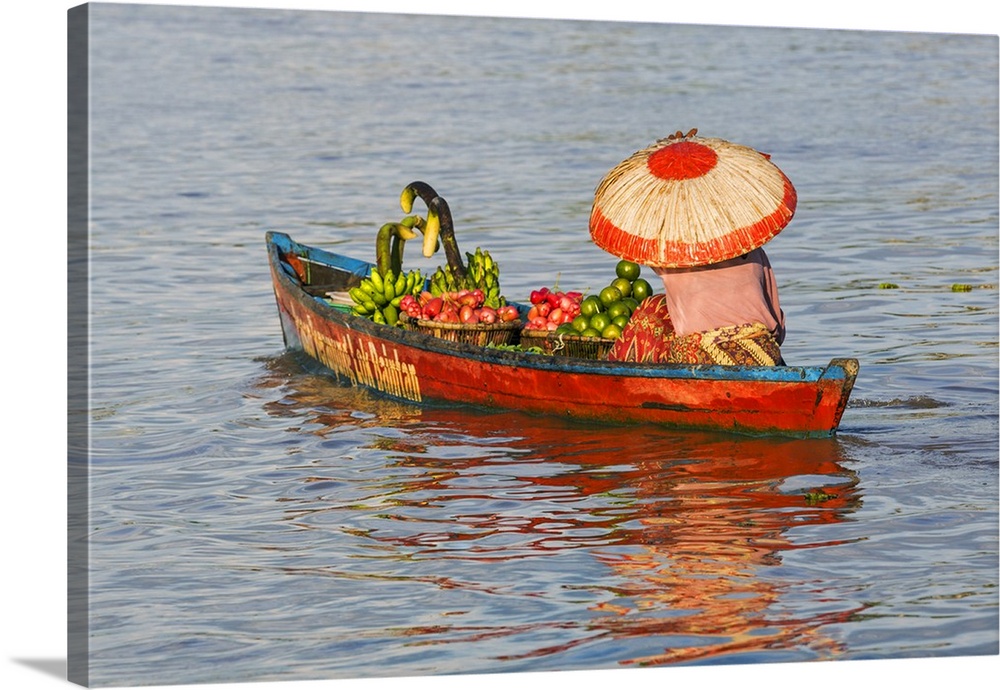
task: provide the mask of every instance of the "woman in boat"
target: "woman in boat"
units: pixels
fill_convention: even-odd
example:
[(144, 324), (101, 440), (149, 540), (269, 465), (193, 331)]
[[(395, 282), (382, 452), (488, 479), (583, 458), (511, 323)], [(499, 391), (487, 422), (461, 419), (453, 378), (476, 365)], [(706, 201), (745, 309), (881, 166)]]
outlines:
[(785, 318), (779, 302), (776, 280), (768, 258), (761, 247), (740, 256), (720, 263), (690, 268), (653, 268), (663, 282), (665, 293), (645, 299), (636, 310), (608, 354), (611, 360), (689, 364), (711, 364), (753, 366), (784, 365), (779, 349), (785, 338)]
[(631, 155), (612, 169), (596, 188), (589, 233), (596, 244), (614, 255), (651, 266), (663, 282), (665, 294), (646, 300), (637, 308), (609, 355), (610, 359), (669, 363), (768, 366), (783, 364), (780, 349), (785, 336), (784, 315), (780, 307), (775, 277), (762, 247), (791, 221), (798, 197), (789, 179), (770, 160), (770, 155), (722, 139), (698, 137), (696, 128), (683, 135), (681, 130)]

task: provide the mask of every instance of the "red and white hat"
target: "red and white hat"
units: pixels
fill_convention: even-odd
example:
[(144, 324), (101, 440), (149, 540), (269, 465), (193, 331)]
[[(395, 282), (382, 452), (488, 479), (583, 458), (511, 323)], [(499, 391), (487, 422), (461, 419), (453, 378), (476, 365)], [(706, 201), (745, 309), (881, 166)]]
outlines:
[(770, 160), (769, 156), (753, 149), (716, 138), (699, 138), (693, 129), (685, 136), (679, 132), (635, 153), (611, 170), (597, 187), (589, 223), (591, 236), (599, 247), (620, 258), (655, 267), (676, 268), (708, 265), (739, 256), (767, 243), (791, 221), (798, 198), (791, 182)]

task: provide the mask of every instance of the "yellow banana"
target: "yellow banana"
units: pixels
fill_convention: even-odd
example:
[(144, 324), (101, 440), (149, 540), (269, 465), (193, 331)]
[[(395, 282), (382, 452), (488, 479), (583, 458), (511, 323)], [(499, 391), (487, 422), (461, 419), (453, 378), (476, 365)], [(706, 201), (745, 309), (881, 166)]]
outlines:
[(424, 230), (423, 247), (423, 255), (428, 258), (432, 256), (437, 249), (440, 230), (440, 219), (437, 213), (432, 209), (428, 209), (428, 214)]
[(416, 197), (416, 190), (411, 186), (407, 186), (402, 190), (400, 198), (400, 205), (404, 213), (409, 214), (412, 210), (414, 201)]

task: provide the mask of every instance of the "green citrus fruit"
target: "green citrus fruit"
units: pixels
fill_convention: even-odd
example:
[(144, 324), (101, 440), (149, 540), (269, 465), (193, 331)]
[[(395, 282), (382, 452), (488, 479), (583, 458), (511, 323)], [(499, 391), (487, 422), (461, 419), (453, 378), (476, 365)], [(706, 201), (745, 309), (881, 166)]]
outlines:
[(629, 309), (629, 314), (634, 313), (635, 309), (638, 307), (639, 303), (634, 297), (627, 297), (622, 299), (622, 301)]
[(589, 327), (579, 334), (586, 337), (600, 337), (601, 332), (594, 328)]
[(570, 323), (562, 323), (555, 329), (555, 333), (561, 335), (574, 335), (578, 333)]
[(578, 333), (586, 329), (589, 325), (589, 319), (585, 316), (581, 314), (574, 319), (571, 323), (573, 330)]
[(609, 285), (618, 289), (622, 297), (629, 297), (632, 292), (632, 282), (624, 278), (617, 278)]
[(612, 318), (605, 312), (601, 312), (590, 317), (590, 327), (600, 332), (609, 325), (611, 324)]
[(580, 314), (584, 316), (589, 317), (604, 310), (604, 306), (598, 296), (591, 295), (583, 299), (580, 306)]
[(622, 329), (624, 329), (629, 320), (630, 317), (625, 315), (621, 315), (612, 319), (612, 323)]
[(612, 320), (616, 317), (623, 315), (631, 315), (631, 311), (628, 306), (622, 299), (609, 305), (606, 311)]
[(616, 274), (619, 278), (623, 278), (632, 281), (639, 277), (642, 268), (637, 264), (633, 262), (625, 260), (618, 261), (616, 268)]
[(601, 303), (606, 308), (622, 298), (622, 294), (616, 287), (608, 286), (601, 290), (599, 297)]
[(623, 331), (618, 326), (613, 323), (611, 323), (604, 328), (601, 332), (601, 337), (609, 339), (616, 339), (620, 337)]
[(632, 282), (632, 297), (639, 302), (643, 301), (653, 293), (652, 287), (649, 282), (644, 279), (640, 278)]

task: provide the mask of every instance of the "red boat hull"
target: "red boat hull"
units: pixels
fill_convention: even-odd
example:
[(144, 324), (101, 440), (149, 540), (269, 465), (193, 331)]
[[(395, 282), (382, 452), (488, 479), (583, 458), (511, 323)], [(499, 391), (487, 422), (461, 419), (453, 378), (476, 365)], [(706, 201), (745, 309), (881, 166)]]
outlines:
[[(859, 368), (856, 359), (833, 360), (826, 368), (653, 365), (548, 356), (462, 344), (395, 327), (385, 326), (343, 312), (304, 291), (300, 280), (281, 264), (282, 243), (292, 243), (285, 235), (269, 236), (272, 280), (287, 347), (302, 350), (343, 381), (416, 403), (433, 400), (503, 408), (616, 424), (649, 423), (671, 427), (799, 436), (827, 436), (837, 430)], [(313, 260), (333, 262), (337, 255), (317, 256), (318, 250), (295, 244), (296, 253), (313, 253)]]

